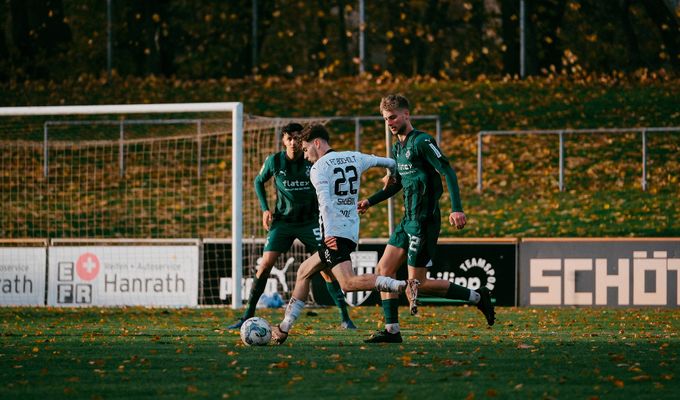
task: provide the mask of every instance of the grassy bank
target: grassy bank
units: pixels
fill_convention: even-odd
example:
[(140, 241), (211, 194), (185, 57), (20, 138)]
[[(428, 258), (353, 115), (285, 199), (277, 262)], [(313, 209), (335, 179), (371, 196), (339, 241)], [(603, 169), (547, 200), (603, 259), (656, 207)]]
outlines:
[[(199, 101), (243, 101), (246, 113), (265, 116), (378, 115), (377, 108), (381, 95), (392, 92), (405, 93), (413, 103), (413, 114), (438, 114), (442, 120), (442, 146), (458, 173), (464, 204), (471, 223), (460, 233), (445, 228), (445, 236), (495, 237), (514, 236), (680, 236), (680, 210), (675, 204), (680, 195), (678, 176), (680, 169), (680, 133), (649, 134), (647, 140), (647, 191), (641, 191), (641, 139), (639, 133), (569, 135), (565, 140), (565, 192), (558, 191), (558, 142), (555, 136), (486, 138), (484, 142), (484, 192), (477, 193), (477, 132), (481, 130), (680, 126), (680, 81), (650, 76), (594, 76), (581, 79), (543, 78), (526, 81), (502, 80), (467, 82), (438, 81), (425, 78), (407, 80), (389, 77), (327, 81), (267, 79), (187, 81), (153, 78), (116, 78), (112, 81), (87, 77), (61, 82), (27, 82), (0, 84), (0, 103), (5, 106), (31, 105), (194, 102)], [(362, 237), (386, 236), (385, 207), (379, 206), (372, 210), (363, 223)], [(385, 152), (381, 134), (366, 130), (361, 150), (380, 154)], [(334, 145), (339, 148), (354, 148), (353, 130), (348, 126), (333, 127), (338, 139)], [(5, 128), (0, 134), (1, 139), (41, 139), (42, 132), (19, 132)], [(366, 195), (376, 187), (368, 183), (363, 190)], [(423, 124), (424, 128), (434, 133), (431, 126)], [(442, 204), (447, 212), (447, 197)]]

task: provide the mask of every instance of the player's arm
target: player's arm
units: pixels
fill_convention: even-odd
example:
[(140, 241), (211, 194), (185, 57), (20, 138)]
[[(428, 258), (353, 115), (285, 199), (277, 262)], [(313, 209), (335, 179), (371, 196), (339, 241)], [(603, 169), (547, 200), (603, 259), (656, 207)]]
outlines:
[(362, 214), (366, 212), (369, 207), (379, 203), (397, 194), (402, 189), (401, 178), (397, 170), (394, 175), (389, 176), (385, 182), (385, 187), (366, 199), (359, 201), (357, 208), (359, 213)]
[(272, 215), (268, 205), (265, 184), (274, 174), (273, 167), (273, 161), (277, 154), (274, 154), (267, 157), (254, 181), (255, 189), (261, 209), (263, 212), (263, 225), (267, 231), (269, 230), (272, 220)]
[(449, 222), (457, 228), (462, 229), (466, 223), (466, 217), (463, 210), (459, 187), (456, 173), (450, 165), (448, 158), (441, 152), (433, 138), (420, 141), (417, 146), (418, 150), (425, 160), (437, 170), (445, 178), (451, 201), (451, 207), (452, 211), (449, 216)]
[(383, 182), (385, 182), (385, 186), (367, 199), (361, 200), (357, 205), (357, 209), (361, 215), (370, 207), (386, 200), (398, 193), (402, 189), (401, 178), (397, 169), (397, 162), (392, 158), (379, 157), (371, 156), (379, 159), (383, 162), (386, 162), (383, 160), (390, 160), (394, 165), (393, 169), (389, 168), (390, 172), (387, 177), (383, 178)]
[(373, 155), (367, 155), (362, 153), (358, 153), (361, 155), (362, 163), (362, 171), (375, 166), (383, 167), (387, 169), (387, 173), (382, 179), (384, 184), (383, 189), (386, 189), (387, 187), (396, 183), (396, 175), (397, 171), (396, 166), (396, 161), (391, 158), (381, 157)]
[(367, 155), (359, 152), (362, 165), (362, 171), (372, 167), (385, 167), (388, 171), (388, 175), (392, 176), (396, 174), (396, 162), (393, 158), (381, 157), (373, 155)]

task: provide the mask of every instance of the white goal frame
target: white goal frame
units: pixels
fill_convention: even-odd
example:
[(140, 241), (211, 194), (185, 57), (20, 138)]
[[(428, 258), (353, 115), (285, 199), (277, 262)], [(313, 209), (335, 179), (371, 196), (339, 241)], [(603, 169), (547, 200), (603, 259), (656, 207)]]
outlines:
[(0, 107), (0, 116), (36, 116), (79, 115), (132, 114), (175, 113), (224, 112), (232, 113), (232, 230), (232, 246), (231, 250), (232, 262), (232, 308), (242, 308), (241, 284), (242, 272), (243, 192), (242, 194), (243, 176), (243, 104), (239, 102), (216, 102), (214, 103), (178, 103), (154, 104), (102, 105), (57, 106)]

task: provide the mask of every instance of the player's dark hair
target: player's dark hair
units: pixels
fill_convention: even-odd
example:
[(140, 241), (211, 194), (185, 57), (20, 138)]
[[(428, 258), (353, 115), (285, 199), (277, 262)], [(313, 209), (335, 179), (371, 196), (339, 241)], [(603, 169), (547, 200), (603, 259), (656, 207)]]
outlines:
[(399, 109), (403, 109), (410, 110), (410, 104), (407, 98), (402, 95), (398, 94), (391, 94), (386, 96), (381, 100), (380, 105), (380, 111), (393, 111)]
[(324, 126), (319, 124), (315, 124), (307, 127), (303, 130), (302, 135), (302, 140), (309, 142), (315, 139), (319, 138), (324, 140), (328, 143), (330, 143), (329, 132)]
[(303, 131), (303, 127), (302, 125), (298, 123), (292, 122), (293, 123), (289, 123), (282, 127), (281, 132), (281, 137), (286, 134), (291, 134), (295, 132), (299, 132), (298, 133)]

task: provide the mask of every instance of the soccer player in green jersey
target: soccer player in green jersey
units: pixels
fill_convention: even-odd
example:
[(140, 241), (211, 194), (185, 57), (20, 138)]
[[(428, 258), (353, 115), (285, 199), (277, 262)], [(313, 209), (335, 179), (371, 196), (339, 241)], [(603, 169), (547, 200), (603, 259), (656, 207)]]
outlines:
[[(488, 288), (475, 291), (445, 280), (427, 279), (427, 269), (432, 263), (441, 226), (439, 200), (443, 192), (441, 174), (445, 178), (451, 201), (451, 211), (448, 217), (449, 223), (461, 230), (466, 224), (466, 217), (462, 206), (456, 174), (432, 137), (424, 132), (414, 129), (410, 121), (409, 101), (401, 95), (388, 95), (381, 100), (380, 110), (391, 132), (397, 139), (393, 147), (393, 157), (397, 163), (397, 173), (387, 187), (369, 198), (358, 203), (358, 212), (363, 213), (371, 206), (387, 199), (403, 189), (405, 211), (403, 219), (394, 231), (377, 266), (378, 274), (395, 277), (397, 269), (406, 261), (408, 268), (408, 278), (420, 281), (419, 292), (445, 298), (464, 300), (477, 305), (484, 315), (489, 325), (494, 325), (495, 313)], [(398, 297), (391, 293), (381, 293), (383, 312), (385, 316), (385, 329), (374, 333), (365, 343), (402, 343), (398, 319)], [(414, 302), (411, 306), (411, 314), (417, 314), (417, 307)]]
[[(263, 214), (263, 224), (268, 233), (263, 255), (255, 276), (245, 312), (235, 323), (229, 326), (230, 329), (239, 329), (243, 322), (255, 315), (256, 304), (264, 291), (270, 272), (280, 255), (289, 250), (296, 238), (304, 244), (308, 253), (317, 253), (321, 238), (318, 215), (319, 213), (316, 192), (310, 181), (310, 170), (313, 164), (304, 158), (299, 137), (303, 129), (302, 124), (290, 123), (283, 127), (281, 134), (285, 150), (271, 155), (265, 161), (255, 181), (255, 188)], [(322, 275), (333, 300), (340, 310), (342, 320), (341, 327), (347, 329), (357, 329), (348, 313), (344, 295), (337, 281), (330, 272), (322, 271)], [(274, 177), (277, 197), (276, 207), (273, 213), (269, 208), (266, 196), (265, 183)]]

